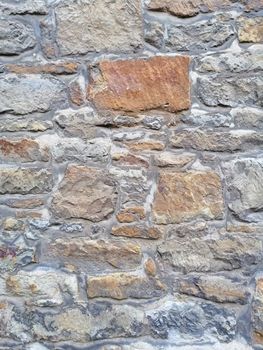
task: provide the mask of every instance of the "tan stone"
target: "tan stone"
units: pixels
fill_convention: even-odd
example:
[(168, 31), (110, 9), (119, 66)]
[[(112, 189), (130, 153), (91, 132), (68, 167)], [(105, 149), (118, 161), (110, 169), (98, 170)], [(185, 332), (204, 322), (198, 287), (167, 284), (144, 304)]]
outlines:
[(59, 62), (40, 64), (6, 64), (4, 67), (7, 71), (11, 73), (22, 74), (53, 74), (57, 75), (62, 74), (72, 74), (76, 73), (78, 68), (78, 64), (74, 62), (61, 61), (63, 62)]
[(145, 272), (150, 276), (155, 276), (157, 272), (156, 264), (155, 263), (153, 259), (151, 258), (149, 258), (145, 261), (144, 266)]
[(122, 223), (129, 223), (140, 220), (145, 219), (145, 211), (144, 207), (128, 207), (130, 208), (125, 208), (120, 211), (116, 216), (118, 221)]
[(123, 167), (123, 165), (136, 166), (144, 167), (148, 168), (149, 167), (149, 163), (144, 158), (134, 155), (130, 153), (126, 154), (124, 154), (114, 153), (112, 157), (113, 160), (119, 162)]
[(252, 306), (252, 314), (253, 330), (254, 342), (257, 344), (263, 344), (263, 277), (259, 276), (256, 280), (256, 288)]
[(55, 216), (61, 218), (82, 218), (97, 222), (107, 218), (114, 211), (117, 198), (117, 194), (114, 181), (103, 171), (98, 169), (81, 166), (74, 166), (69, 166), (63, 179), (57, 191), (54, 195), (52, 203), (52, 211)]
[(161, 238), (161, 233), (157, 228), (153, 227), (135, 226), (131, 225), (127, 226), (122, 226), (113, 227), (112, 230), (112, 234), (115, 236), (121, 236), (133, 238), (157, 239)]
[(10, 207), (14, 208), (31, 209), (41, 206), (44, 204), (44, 200), (43, 200), (39, 198), (32, 198), (28, 199), (12, 199), (8, 200), (7, 205)]
[(222, 218), (223, 214), (223, 201), (221, 183), (219, 175), (212, 171), (203, 172), (199, 171), (193, 171), (187, 173), (165, 172), (161, 172), (159, 179), (158, 186), (153, 204), (153, 214), (155, 222), (159, 224), (163, 224), (178, 223), (200, 217), (208, 220)]
[(193, 162), (197, 155), (189, 153), (184, 153), (180, 154), (169, 152), (163, 152), (154, 156), (154, 164), (160, 167), (172, 167), (181, 168), (187, 165), (192, 162)]
[(252, 18), (240, 16), (238, 22), (238, 37), (239, 41), (243, 43), (247, 42), (252, 43), (259, 43), (263, 41), (263, 17), (256, 17)]
[(112, 242), (101, 240), (91, 240), (88, 238), (73, 238), (71, 239), (58, 239), (53, 242), (50, 246), (52, 253), (62, 257), (79, 258), (92, 262), (92, 264), (101, 263), (105, 263), (118, 268), (129, 268), (134, 267), (139, 265), (141, 261), (141, 249), (137, 244), (120, 242)]
[(130, 142), (126, 144), (129, 148), (130, 150), (138, 152), (152, 150), (152, 151), (156, 150), (157, 151), (161, 151), (165, 148), (165, 144), (163, 142), (155, 140), (143, 140), (135, 142)]
[(98, 66), (101, 74), (94, 75), (88, 90), (89, 98), (93, 100), (97, 107), (108, 109), (130, 111), (135, 111), (155, 109), (165, 109), (173, 112), (188, 109), (190, 105), (189, 63), (189, 57), (185, 56), (167, 57), (157, 56), (146, 59), (121, 60), (111, 61), (101, 61)]
[(115, 273), (115, 274), (93, 277), (88, 278), (87, 284), (88, 286), (87, 292), (89, 298), (100, 297), (108, 297), (121, 300), (121, 299), (134, 298), (142, 298), (142, 299), (155, 297), (160, 296), (162, 292), (165, 288), (160, 282), (146, 276), (132, 273)]

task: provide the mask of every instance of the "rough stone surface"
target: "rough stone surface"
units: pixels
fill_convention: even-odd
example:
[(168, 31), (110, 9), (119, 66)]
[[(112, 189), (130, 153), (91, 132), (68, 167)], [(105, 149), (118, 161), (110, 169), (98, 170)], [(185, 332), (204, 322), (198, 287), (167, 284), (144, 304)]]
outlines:
[(240, 42), (243, 43), (247, 43), (245, 42), (252, 43), (258, 43), (263, 42), (263, 18), (261, 17), (250, 18), (248, 17), (240, 17), (238, 23), (238, 37)]
[(189, 108), (189, 79), (188, 75), (189, 63), (189, 58), (185, 56), (180, 56), (176, 57), (157, 57), (141, 60), (128, 60), (106, 61), (100, 62), (99, 67), (101, 75), (94, 77), (89, 90), (89, 96), (98, 107), (116, 110), (136, 111), (154, 109), (166, 109), (170, 111), (179, 111)]
[(48, 12), (47, 1), (45, 0), (22, 0), (18, 2), (12, 3), (8, 0), (2, 0), (0, 5), (0, 9), (5, 13), (14, 15), (19, 14), (47, 14)]
[(255, 343), (263, 345), (263, 281), (262, 276), (259, 276), (256, 280), (256, 289), (253, 302), (252, 318), (253, 322), (253, 327), (254, 337)]
[[(57, 34), (57, 41), (62, 55), (75, 54), (81, 54), (93, 51), (99, 51), (104, 50), (110, 52), (115, 52), (132, 51), (138, 48), (142, 45), (142, 29), (141, 4), (139, 0), (135, 0), (132, 2), (123, 2), (122, 0), (108, 1), (100, 0), (95, 2), (88, 0), (82, 0), (77, 3), (72, 0), (68, 1), (61, 1), (56, 9), (56, 17), (58, 29)], [(79, 26), (84, 29), (79, 31)]]
[(112, 234), (115, 236), (120, 236), (134, 238), (157, 239), (161, 237), (161, 232), (155, 227), (145, 227), (137, 225), (136, 226), (130, 225), (125, 226), (123, 225), (123, 226), (112, 227)]
[(153, 205), (153, 213), (155, 222), (159, 224), (163, 224), (178, 223), (182, 221), (187, 221), (195, 218), (202, 217), (208, 220), (219, 218), (221, 218), (223, 214), (223, 203), (221, 183), (219, 176), (213, 172), (204, 172), (194, 171), (189, 173), (161, 172)]

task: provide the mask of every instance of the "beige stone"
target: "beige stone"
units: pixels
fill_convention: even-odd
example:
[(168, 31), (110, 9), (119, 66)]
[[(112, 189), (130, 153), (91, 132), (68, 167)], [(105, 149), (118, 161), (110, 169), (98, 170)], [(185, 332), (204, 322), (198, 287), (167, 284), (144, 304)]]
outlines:
[(147, 227), (139, 225), (123, 225), (121, 226), (117, 226), (112, 228), (112, 234), (115, 236), (120, 236), (132, 238), (137, 238), (154, 239), (158, 239), (162, 236), (160, 230), (155, 227)]
[(244, 43), (248, 42), (249, 43), (259, 43), (263, 41), (263, 17), (256, 17), (252, 18), (241, 16), (238, 21), (238, 37), (240, 42)]

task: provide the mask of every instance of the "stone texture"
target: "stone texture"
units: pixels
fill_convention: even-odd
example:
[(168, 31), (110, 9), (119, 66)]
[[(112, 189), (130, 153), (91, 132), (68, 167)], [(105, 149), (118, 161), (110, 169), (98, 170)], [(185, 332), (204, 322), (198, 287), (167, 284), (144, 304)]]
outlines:
[(130, 298), (149, 299), (147, 298), (159, 297), (163, 292), (165, 288), (160, 281), (145, 276), (140, 274), (128, 273), (117, 273), (113, 274), (91, 277), (88, 278), (87, 283), (88, 287), (87, 292), (89, 298), (100, 297), (108, 297), (120, 300)]
[(0, 113), (7, 112), (17, 114), (27, 114), (33, 112), (45, 112), (51, 109), (55, 104), (60, 103), (64, 105), (67, 99), (64, 84), (58, 79), (51, 77), (43, 77), (39, 75), (27, 75), (20, 76), (13, 74), (8, 74), (0, 77)]
[[(139, 48), (142, 44), (142, 21), (141, 4), (139, 0), (135, 0), (132, 2), (124, 2), (120, 0), (111, 1), (107, 0), (97, 0), (95, 5), (94, 1), (86, 0), (82, 0), (77, 3), (72, 0), (67, 0), (59, 3), (55, 11), (58, 30), (57, 33), (57, 42), (62, 55), (77, 54), (82, 54), (93, 51), (100, 51), (117, 52), (132, 51)], [(78, 30), (81, 26), (83, 30)]]
[(263, 80), (260, 75), (251, 75), (248, 77), (222, 77), (200, 78), (198, 80), (198, 95), (203, 103), (208, 106), (213, 107), (219, 106), (232, 107), (236, 107), (240, 105), (255, 106), (262, 106), (262, 92)]
[(75, 300), (78, 296), (78, 284), (76, 275), (72, 275), (51, 269), (39, 268), (32, 271), (19, 271), (17, 274), (9, 276), (6, 280), (6, 286), (10, 294), (23, 297), (27, 304), (39, 306), (55, 306), (63, 304), (63, 293), (69, 293)]
[(166, 152), (162, 152), (154, 157), (154, 164), (160, 167), (169, 167), (182, 168), (190, 164), (194, 161), (196, 156), (194, 154), (188, 153), (179, 154), (179, 153)]
[(262, 345), (263, 343), (263, 280), (262, 276), (259, 276), (256, 280), (256, 288), (253, 303), (252, 315), (253, 329), (253, 333), (254, 343)]
[(153, 211), (154, 221), (159, 224), (164, 224), (177, 223), (194, 219), (200, 217), (202, 217), (208, 220), (222, 218), (223, 214), (223, 204), (222, 191), (220, 177), (213, 171), (202, 172), (198, 171), (193, 171), (188, 173), (166, 172), (161, 172), (152, 208)]
[(208, 113), (204, 111), (198, 111), (189, 115), (183, 116), (182, 115), (181, 120), (185, 123), (194, 126), (200, 126), (208, 128), (208, 127), (213, 128), (223, 127), (227, 127), (231, 126), (232, 118), (228, 113)]
[(4, 70), (10, 73), (21, 74), (52, 74), (57, 75), (68, 74), (72, 74), (76, 73), (78, 68), (78, 64), (74, 62), (66, 61), (59, 61), (57, 62), (52, 63), (34, 64), (30, 63), (24, 64), (8, 64), (4, 65)]
[(47, 130), (52, 129), (53, 125), (51, 121), (44, 121), (28, 118), (25, 119), (24, 116), (18, 116), (8, 115), (4, 117), (1, 117), (0, 122), (0, 131), (3, 132), (11, 132), (11, 133), (19, 131), (21, 132), (25, 131), (34, 132), (42, 132)]
[(146, 215), (145, 216), (145, 211), (144, 207), (129, 207), (121, 210), (120, 211), (116, 216), (118, 221), (121, 223), (129, 223), (142, 220), (143, 219), (145, 219)]
[(227, 193), (229, 202), (228, 206), (233, 213), (243, 220), (250, 222), (261, 222), (263, 218), (262, 208), (263, 208), (262, 198), (263, 192), (263, 185), (261, 180), (263, 175), (263, 163), (262, 159), (253, 159), (246, 158), (242, 159), (238, 159), (223, 164), (225, 171), (227, 188), (228, 192)]
[(262, 109), (252, 108), (248, 107), (246, 108), (236, 108), (231, 111), (231, 115), (233, 116), (235, 126), (242, 128), (251, 128), (262, 129), (263, 127), (263, 113)]
[(11, 20), (7, 18), (0, 18), (0, 55), (17, 55), (29, 49), (31, 49), (36, 45), (36, 41), (34, 32), (33, 27), (29, 24), (25, 24), (16, 20)]
[(102, 263), (118, 268), (133, 268), (139, 265), (141, 261), (141, 249), (137, 244), (131, 243), (109, 241), (99, 240), (92, 240), (85, 238), (76, 238), (72, 239), (58, 239), (51, 244), (50, 248), (53, 252), (59, 256), (69, 257), (74, 258), (81, 258), (86, 261), (90, 261), (93, 265)]
[(244, 267), (248, 267), (262, 262), (263, 254), (263, 248), (262, 243), (259, 239), (252, 237), (244, 237), (232, 236), (228, 235), (217, 240), (215, 239), (208, 239), (204, 240), (199, 238), (195, 238), (186, 241), (175, 239), (170, 239), (163, 243), (158, 247), (158, 251), (161, 255), (162, 259), (171, 265), (176, 271), (180, 271), (184, 273), (195, 272), (216, 272), (226, 270), (228, 271)]
[(78, 166), (70, 165), (67, 170), (64, 178), (60, 184), (59, 188), (54, 195), (52, 203), (52, 211), (55, 217), (66, 219), (69, 218), (81, 218), (96, 222), (106, 219), (112, 214), (115, 208), (117, 197), (116, 187), (114, 181), (109, 176), (105, 176), (105, 172), (95, 168), (91, 168), (83, 166)]
[(263, 141), (263, 134), (255, 131), (247, 130), (249, 131), (244, 130), (222, 131), (217, 132), (203, 129), (184, 129), (178, 130), (174, 132), (171, 138), (171, 142), (174, 148), (182, 148), (206, 151), (229, 152), (240, 150), (252, 149), (258, 147)]
[(37, 194), (49, 192), (52, 190), (53, 183), (52, 174), (48, 170), (36, 168), (0, 168), (0, 194)]
[(19, 15), (24, 14), (47, 14), (48, 12), (47, 1), (45, 0), (22, 0), (18, 1), (15, 3), (11, 3), (10, 0), (2, 0), (0, 6), (1, 11), (4, 13), (16, 15), (19, 14)]
[(238, 38), (241, 43), (259, 43), (263, 42), (263, 17), (256, 17), (252, 18), (241, 16), (238, 21)]
[(132, 238), (137, 238), (154, 239), (158, 239), (161, 237), (161, 233), (159, 229), (155, 227), (147, 227), (139, 225), (124, 225), (120, 226), (117, 226), (112, 228), (112, 235), (116, 236), (120, 236)]
[(129, 111), (136, 111), (154, 109), (166, 109), (173, 112), (183, 110), (189, 108), (190, 103), (189, 98), (189, 78), (188, 76), (189, 58), (185, 56), (169, 57), (164, 57), (163, 56), (146, 59), (107, 61), (101, 61), (98, 67), (101, 73), (93, 78), (89, 88), (89, 96), (99, 108)]

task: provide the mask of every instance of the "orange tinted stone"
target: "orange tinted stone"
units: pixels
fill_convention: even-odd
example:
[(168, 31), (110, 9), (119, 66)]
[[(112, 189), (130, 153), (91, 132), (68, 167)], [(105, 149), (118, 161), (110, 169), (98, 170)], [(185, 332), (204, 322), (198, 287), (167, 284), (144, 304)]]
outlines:
[(89, 98), (95, 103), (98, 108), (129, 111), (134, 112), (153, 109), (162, 109), (174, 112), (184, 110), (190, 108), (189, 64), (190, 60), (188, 56), (165, 57), (159, 56), (146, 59), (124, 60), (111, 61), (107, 60), (100, 62), (98, 66), (100, 73), (95, 75), (91, 78), (91, 83), (88, 89)]

